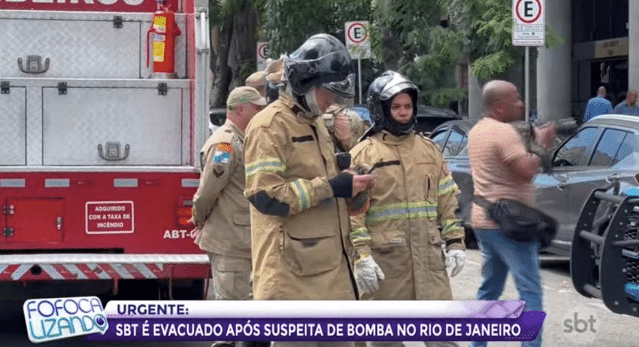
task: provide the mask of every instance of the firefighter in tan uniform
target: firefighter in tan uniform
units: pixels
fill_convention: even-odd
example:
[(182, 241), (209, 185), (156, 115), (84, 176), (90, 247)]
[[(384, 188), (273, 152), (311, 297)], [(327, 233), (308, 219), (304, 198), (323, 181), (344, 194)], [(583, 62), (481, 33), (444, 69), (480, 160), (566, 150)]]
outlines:
[[(246, 167), (246, 186), (245, 195), (251, 203), (251, 226), (254, 291), (254, 299), (281, 300), (329, 299), (356, 299), (356, 290), (351, 265), (353, 249), (349, 237), (349, 218), (345, 199), (372, 186), (373, 175), (359, 175), (338, 169), (334, 149), (327, 130), (320, 117), (330, 105), (340, 101), (344, 97), (353, 97), (353, 85), (352, 62), (348, 52), (342, 43), (331, 35), (319, 34), (310, 38), (297, 50), (285, 59), (285, 90), (281, 90), (278, 100), (270, 104), (252, 120), (247, 129), (245, 153)], [(352, 342), (273, 342), (273, 346), (352, 346)]]
[(265, 99), (253, 87), (238, 87), (231, 92), (227, 100), (227, 118), (225, 123), (207, 140), (200, 153), (201, 157), (202, 172), (199, 187), (194, 197), (193, 216), (195, 224), (201, 231), (195, 241), (202, 250), (206, 251), (211, 260), (213, 297), (217, 300), (243, 300), (250, 299), (250, 277), (251, 267), (249, 203), (243, 195), (245, 184), (243, 153), (245, 128), (254, 115), (266, 105)]
[(246, 78), (245, 83), (246, 86), (254, 87), (264, 98), (266, 95), (266, 90), (267, 86), (266, 73), (265, 71), (257, 71)]
[[(457, 207), (456, 195), (458, 189), (446, 167), (438, 147), (429, 140), (417, 134), (414, 129), (418, 88), (399, 73), (387, 71), (370, 85), (367, 102), (376, 125), (365, 134), (365, 139), (351, 150), (352, 166), (368, 171), (372, 168), (377, 181), (374, 187), (351, 201), (349, 211), (351, 215), (352, 239), (358, 255), (355, 265), (356, 281), (364, 297), (379, 300), (452, 300), (452, 294), (446, 267), (447, 262), (456, 264), (451, 275), (456, 275), (464, 265), (464, 231), (453, 213)], [(402, 342), (372, 342), (376, 346), (402, 346)], [(427, 346), (455, 346), (458, 344), (446, 342), (426, 342)]]
[(350, 109), (333, 105), (322, 116), (322, 117), (336, 148), (338, 152), (346, 152), (353, 148), (357, 144), (359, 139), (364, 133), (366, 131), (363, 120), (355, 112)]

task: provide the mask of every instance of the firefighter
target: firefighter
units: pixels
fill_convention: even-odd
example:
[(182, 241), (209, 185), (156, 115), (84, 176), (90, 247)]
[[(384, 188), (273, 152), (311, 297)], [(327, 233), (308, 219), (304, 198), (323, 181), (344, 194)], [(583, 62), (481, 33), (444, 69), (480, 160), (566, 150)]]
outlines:
[(346, 152), (353, 148), (365, 131), (364, 122), (355, 112), (349, 109), (335, 105), (332, 105), (322, 117), (338, 152)]
[[(437, 146), (433, 142), (415, 132), (418, 90), (415, 85), (399, 73), (388, 71), (375, 79), (369, 88), (367, 102), (375, 125), (366, 132), (362, 141), (351, 150), (354, 168), (367, 172), (373, 169), (377, 180), (374, 187), (351, 201), (350, 206), (353, 245), (356, 249), (355, 274), (357, 283), (364, 298), (383, 300), (452, 300), (452, 293), (446, 268), (447, 262), (456, 264), (450, 275), (454, 276), (463, 268), (465, 256), (464, 229), (453, 213), (457, 207), (456, 195), (458, 190)], [(427, 346), (456, 345), (448, 342), (426, 342)], [(374, 346), (403, 345), (399, 343), (373, 342)]]
[[(329, 299), (356, 299), (356, 286), (352, 279), (351, 257), (353, 249), (349, 239), (349, 221), (345, 198), (349, 198), (373, 184), (373, 175), (358, 175), (351, 172), (338, 170), (336, 156), (327, 130), (320, 117), (331, 104), (345, 102), (345, 98), (353, 98), (354, 75), (351, 58), (345, 46), (338, 39), (326, 34), (318, 34), (310, 38), (284, 60), (285, 89), (281, 89), (278, 100), (270, 104), (251, 121), (246, 131), (246, 186), (245, 195), (251, 203), (254, 298), (259, 299), (282, 300)], [(273, 342), (274, 346), (318, 346), (318, 342)], [(337, 342), (329, 345), (352, 346), (352, 342)]]
[[(255, 88), (245, 86), (236, 88), (230, 93), (227, 102), (227, 117), (225, 123), (207, 140), (200, 153), (202, 172), (199, 186), (193, 200), (193, 220), (200, 232), (195, 241), (202, 250), (206, 251), (211, 262), (212, 276), (212, 298), (216, 300), (247, 300), (251, 298), (250, 276), (251, 272), (250, 227), (249, 203), (243, 195), (245, 184), (243, 153), (245, 128), (254, 115), (266, 105), (266, 101)], [(233, 346), (234, 342), (217, 342), (214, 346)]]
[[(341, 105), (331, 105), (322, 116), (322, 118), (328, 130), (337, 152), (347, 152), (354, 146), (365, 131), (364, 123), (357, 114)], [(266, 74), (265, 78), (267, 82), (266, 93), (267, 102), (271, 102), (277, 99), (279, 91), (279, 86), (281, 86), (283, 81), (284, 69), (283, 58), (270, 62), (265, 70)]]
[(259, 92), (261, 96), (266, 97), (267, 86), (266, 75), (266, 71), (257, 71), (245, 79), (245, 85), (255, 88)]

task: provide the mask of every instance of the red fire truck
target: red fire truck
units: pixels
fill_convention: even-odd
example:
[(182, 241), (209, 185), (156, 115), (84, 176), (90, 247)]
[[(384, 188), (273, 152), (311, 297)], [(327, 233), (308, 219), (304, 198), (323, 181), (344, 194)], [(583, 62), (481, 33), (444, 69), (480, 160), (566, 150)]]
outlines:
[(201, 297), (210, 274), (207, 256), (193, 243), (192, 225), (188, 221), (191, 215), (192, 198), (198, 186), (198, 153), (208, 134), (209, 47), (208, 30), (208, 2), (201, 0), (168, 0), (163, 4), (152, 0), (0, 0), (0, 28), (2, 46), (0, 57), (0, 229), (0, 300), (26, 293), (24, 286), (43, 289), (34, 296), (117, 294), (126, 292), (150, 298), (154, 297), (193, 299)]

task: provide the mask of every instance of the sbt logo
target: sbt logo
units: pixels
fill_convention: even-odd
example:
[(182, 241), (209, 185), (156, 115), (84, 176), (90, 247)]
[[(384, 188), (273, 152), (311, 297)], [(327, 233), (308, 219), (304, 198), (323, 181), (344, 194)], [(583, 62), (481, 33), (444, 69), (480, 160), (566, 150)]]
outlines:
[(574, 313), (574, 319), (568, 318), (564, 320), (564, 332), (569, 333), (573, 332), (573, 330), (579, 333), (583, 333), (589, 331), (596, 334), (595, 326), (596, 318), (591, 314), (587, 320), (579, 317), (577, 312)]
[(29, 339), (35, 343), (94, 333), (105, 333), (108, 325), (101, 302), (97, 297), (74, 297), (72, 298), (30, 299), (24, 303), (23, 308)]

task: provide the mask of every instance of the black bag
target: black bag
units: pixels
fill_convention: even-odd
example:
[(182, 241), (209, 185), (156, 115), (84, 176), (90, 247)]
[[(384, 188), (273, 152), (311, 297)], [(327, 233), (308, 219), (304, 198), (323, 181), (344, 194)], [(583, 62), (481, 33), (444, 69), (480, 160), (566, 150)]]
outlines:
[(551, 242), (555, 237), (557, 232), (557, 221), (553, 218), (538, 210), (513, 199), (501, 199), (493, 203), (481, 197), (475, 196), (474, 202), (483, 207), (487, 212), (489, 218), (499, 225), (500, 228), (507, 237), (520, 242), (540, 241), (542, 249), (550, 246)]

